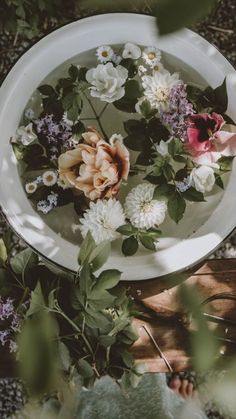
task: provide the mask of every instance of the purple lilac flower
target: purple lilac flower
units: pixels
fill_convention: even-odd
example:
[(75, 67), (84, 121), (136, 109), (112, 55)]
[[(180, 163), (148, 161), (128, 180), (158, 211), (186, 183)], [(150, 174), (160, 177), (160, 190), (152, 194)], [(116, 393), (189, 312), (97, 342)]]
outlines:
[(41, 135), (45, 137), (49, 145), (53, 146), (51, 147), (55, 147), (58, 145), (66, 145), (67, 141), (68, 141), (72, 134), (72, 131), (70, 126), (64, 122), (63, 121), (59, 122), (57, 122), (53, 116), (54, 115), (50, 115), (46, 114), (45, 116), (35, 121), (36, 129), (37, 134)]
[(13, 300), (9, 298), (8, 298), (4, 301), (2, 297), (0, 297), (0, 321), (6, 323), (6, 327), (4, 329), (2, 325), (2, 329), (4, 330), (0, 330), (0, 343), (3, 347), (7, 344), (9, 345), (10, 352), (14, 352), (17, 350), (17, 346), (14, 340), (12, 339), (15, 333), (20, 331), (21, 325), (21, 316), (16, 312), (14, 307)]
[(186, 139), (186, 133), (187, 129), (186, 124), (186, 117), (193, 114), (194, 112), (193, 106), (187, 99), (186, 85), (184, 83), (180, 83), (172, 88), (171, 91), (169, 101), (169, 108), (168, 112), (163, 112), (161, 115), (161, 119), (163, 123), (171, 128), (174, 134), (181, 138)]

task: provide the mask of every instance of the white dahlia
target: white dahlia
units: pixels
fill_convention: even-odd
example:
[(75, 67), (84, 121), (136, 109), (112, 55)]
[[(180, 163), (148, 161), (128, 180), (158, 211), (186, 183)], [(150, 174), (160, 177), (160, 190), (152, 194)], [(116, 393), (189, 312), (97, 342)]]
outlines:
[(120, 237), (120, 234), (115, 230), (122, 225), (125, 224), (125, 217), (123, 209), (119, 201), (111, 198), (108, 200), (97, 200), (97, 202), (90, 202), (90, 206), (88, 210), (86, 210), (83, 216), (80, 220), (80, 228), (83, 238), (85, 237), (88, 231), (90, 231), (97, 245), (98, 244), (105, 240), (113, 241)]
[(170, 74), (167, 70), (162, 72), (154, 72), (152, 76), (148, 76), (146, 75), (142, 77), (142, 84), (144, 89), (144, 93), (145, 97), (150, 101), (151, 107), (159, 111), (163, 112), (168, 111), (169, 105), (169, 99), (172, 88), (176, 85), (180, 83), (179, 76), (177, 73)]
[(125, 203), (125, 211), (127, 218), (129, 218), (133, 226), (142, 229), (147, 229), (156, 227), (163, 223), (166, 214), (167, 208), (165, 201), (158, 201), (153, 199), (153, 195), (155, 186), (147, 183), (142, 183), (144, 184), (140, 184), (131, 190), (131, 192), (127, 195)]

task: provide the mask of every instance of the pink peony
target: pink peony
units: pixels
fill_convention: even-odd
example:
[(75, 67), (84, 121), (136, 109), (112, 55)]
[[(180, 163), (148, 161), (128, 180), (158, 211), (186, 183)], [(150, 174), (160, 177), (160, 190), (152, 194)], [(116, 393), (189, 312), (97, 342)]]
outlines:
[[(187, 135), (187, 141), (186, 148), (190, 153), (194, 162), (201, 165), (211, 165), (217, 162), (221, 156), (232, 156), (236, 155), (236, 127), (231, 125), (225, 125), (225, 122), (222, 116), (214, 112), (211, 114), (203, 113), (190, 116), (188, 120)], [(224, 130), (221, 129), (224, 125)]]
[(68, 186), (73, 187), (84, 192), (85, 196), (91, 200), (95, 200), (99, 198), (110, 198), (115, 196), (119, 191), (122, 180), (127, 180), (129, 171), (129, 153), (122, 141), (121, 136), (117, 135), (112, 136), (109, 143), (105, 142), (100, 135), (95, 129), (89, 129), (89, 131), (83, 134), (84, 143), (79, 144), (76, 148), (63, 153), (58, 159), (60, 179)]

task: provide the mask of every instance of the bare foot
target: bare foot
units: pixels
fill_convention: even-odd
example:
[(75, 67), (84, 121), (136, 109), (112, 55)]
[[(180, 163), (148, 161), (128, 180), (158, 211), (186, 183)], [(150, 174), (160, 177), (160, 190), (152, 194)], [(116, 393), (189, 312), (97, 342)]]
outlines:
[(195, 392), (192, 383), (186, 379), (181, 379), (178, 377), (173, 377), (173, 379), (169, 382), (169, 386), (174, 392), (182, 397), (186, 400), (189, 400), (194, 398), (195, 396)]

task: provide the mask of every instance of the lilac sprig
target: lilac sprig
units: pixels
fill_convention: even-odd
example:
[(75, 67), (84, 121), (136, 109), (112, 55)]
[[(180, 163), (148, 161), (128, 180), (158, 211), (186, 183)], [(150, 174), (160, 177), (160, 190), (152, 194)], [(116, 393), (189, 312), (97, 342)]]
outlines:
[(183, 83), (179, 83), (172, 88), (169, 99), (169, 108), (168, 112), (162, 112), (160, 116), (162, 122), (170, 128), (174, 134), (180, 138), (185, 139), (187, 134), (186, 118), (191, 115), (195, 112), (193, 106), (187, 99), (186, 85)]
[(66, 146), (67, 143), (72, 135), (72, 129), (68, 124), (63, 121), (57, 122), (53, 115), (46, 114), (45, 116), (41, 118), (34, 121), (36, 129), (37, 134), (45, 138), (48, 144), (52, 149), (56, 147), (61, 145)]
[[(17, 345), (13, 338), (14, 338), (14, 334), (20, 331), (22, 318), (19, 314), (15, 309), (14, 305), (14, 301), (12, 299), (8, 298), (4, 301), (0, 295), (0, 344), (4, 347), (7, 343), (9, 346), (10, 352), (17, 352)], [(1, 323), (3, 323), (3, 326), (1, 326)]]

